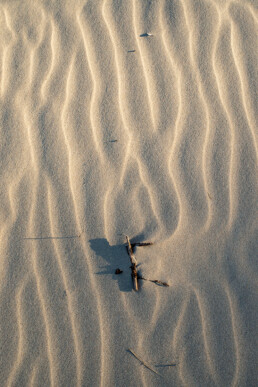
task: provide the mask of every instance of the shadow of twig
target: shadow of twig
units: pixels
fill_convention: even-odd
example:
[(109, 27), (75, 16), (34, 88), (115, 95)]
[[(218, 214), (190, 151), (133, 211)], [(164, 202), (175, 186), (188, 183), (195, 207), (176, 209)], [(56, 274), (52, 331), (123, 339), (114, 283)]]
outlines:
[[(90, 240), (90, 244), (92, 249), (96, 254), (104, 259), (108, 265), (100, 267), (101, 270), (94, 274), (101, 275), (111, 275), (112, 280), (116, 280), (118, 284), (120, 290), (124, 292), (132, 292), (132, 285), (130, 273), (130, 262), (124, 245), (117, 245), (111, 246), (107, 240), (103, 238), (98, 238)], [(117, 268), (122, 268), (123, 274), (118, 275), (114, 274)]]
[(58, 239), (71, 239), (78, 238), (81, 236), (79, 235), (74, 235), (70, 236), (55, 236), (51, 237), (53, 236), (43, 237), (25, 237), (22, 239), (27, 240), (41, 240)]

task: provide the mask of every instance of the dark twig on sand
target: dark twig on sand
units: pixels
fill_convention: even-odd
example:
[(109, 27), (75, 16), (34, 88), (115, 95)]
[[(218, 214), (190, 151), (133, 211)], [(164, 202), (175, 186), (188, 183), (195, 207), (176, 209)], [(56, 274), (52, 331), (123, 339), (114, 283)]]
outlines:
[(139, 279), (152, 282), (158, 285), (162, 286), (169, 287), (169, 284), (168, 283), (157, 280), (153, 280), (147, 279), (139, 275), (138, 274), (138, 279)]
[(127, 248), (128, 254), (130, 258), (131, 264), (131, 274), (133, 283), (133, 287), (135, 291), (138, 291), (138, 283), (137, 266), (137, 262), (134, 255), (132, 246), (130, 240), (128, 236), (126, 236), (128, 245)]
[(131, 243), (129, 238), (130, 237), (126, 236), (127, 242), (126, 248), (131, 261), (131, 275), (133, 280), (134, 290), (138, 291), (138, 281), (139, 279), (152, 282), (160, 286), (162, 286), (169, 287), (169, 283), (163, 282), (159, 280), (153, 280), (142, 277), (137, 271), (137, 262), (134, 255), (134, 248), (137, 246), (141, 247), (153, 245), (153, 243), (151, 242), (137, 242)]
[(153, 243), (151, 242), (136, 242), (131, 244), (133, 250), (136, 246), (143, 247), (153, 245)]
[(143, 365), (148, 369), (159, 376), (163, 377), (161, 376), (163, 375), (161, 375), (156, 371), (149, 365), (146, 363), (137, 355), (136, 354), (132, 349), (128, 349), (129, 352)]

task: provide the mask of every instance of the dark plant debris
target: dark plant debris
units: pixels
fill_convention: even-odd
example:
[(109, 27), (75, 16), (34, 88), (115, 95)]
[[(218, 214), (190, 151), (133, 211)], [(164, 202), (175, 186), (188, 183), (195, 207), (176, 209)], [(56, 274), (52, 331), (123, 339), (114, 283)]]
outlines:
[(145, 278), (140, 275), (138, 275), (138, 279), (139, 279), (152, 282), (160, 286), (169, 287), (169, 284), (165, 282), (163, 282), (159, 280), (153, 280)]
[(133, 282), (133, 287), (135, 291), (138, 291), (139, 287), (138, 280), (143, 280), (152, 282), (159, 286), (169, 287), (169, 284), (165, 282), (158, 280), (153, 280), (145, 278), (140, 274), (137, 271), (137, 262), (134, 254), (134, 250), (136, 246), (143, 247), (153, 245), (153, 243), (151, 242), (137, 242), (131, 243), (129, 238), (130, 237), (126, 236), (127, 242), (126, 246), (127, 252), (130, 258), (131, 264), (130, 269), (131, 267), (131, 275)]
[(141, 33), (140, 37), (147, 37), (154, 36), (150, 33), (147, 32), (142, 34)]
[(134, 254), (130, 240), (128, 236), (126, 236), (127, 240), (127, 251), (130, 258), (131, 264), (131, 275), (133, 283), (133, 287), (135, 291), (138, 291), (138, 283), (137, 266), (137, 262), (135, 258)]
[(144, 366), (151, 371), (157, 375), (162, 377), (162, 375), (161, 375), (156, 371), (149, 365), (140, 358), (132, 349), (128, 349), (129, 352)]

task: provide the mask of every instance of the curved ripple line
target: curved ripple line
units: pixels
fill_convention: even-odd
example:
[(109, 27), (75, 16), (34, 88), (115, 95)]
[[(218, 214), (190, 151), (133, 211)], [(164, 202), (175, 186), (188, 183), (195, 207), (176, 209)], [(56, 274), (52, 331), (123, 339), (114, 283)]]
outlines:
[(232, 386), (237, 386), (240, 372), (240, 352), (238, 339), (241, 335), (241, 333), (237, 331), (236, 321), (234, 309), (233, 304), (233, 300), (228, 286), (226, 283), (225, 288), (225, 290), (228, 300), (230, 311), (231, 320), (233, 336), (235, 349), (236, 365), (236, 367), (234, 377), (232, 382)]
[[(178, 128), (182, 112), (182, 105), (181, 82), (181, 71), (177, 70), (173, 62), (172, 56), (170, 53), (167, 42), (165, 37), (166, 33), (165, 29), (161, 21), (162, 31), (161, 36), (163, 45), (168, 58), (172, 69), (177, 75), (176, 79), (177, 79), (178, 104), (177, 116), (175, 122), (175, 126), (174, 137), (172, 142), (170, 155), (168, 161), (168, 168), (174, 188), (176, 193), (177, 199), (179, 205), (178, 220), (178, 224), (176, 229), (174, 233), (180, 229), (182, 220), (182, 213), (183, 207), (179, 190), (176, 180), (172, 171), (171, 162), (174, 152), (175, 144), (177, 140), (178, 132)], [(164, 7), (163, 10), (164, 13)]]
[(201, 297), (198, 293), (197, 289), (193, 287), (193, 291), (195, 295), (197, 302), (200, 314), (202, 327), (203, 337), (204, 347), (207, 358), (208, 367), (209, 367), (211, 374), (212, 378), (217, 385), (218, 383), (216, 375), (216, 371), (213, 365), (213, 362), (210, 354), (208, 340), (208, 333), (207, 324), (205, 320), (204, 312), (203, 311)]
[(29, 45), (30, 49), (30, 54), (29, 67), (28, 74), (30, 87), (32, 86), (33, 80), (33, 68), (35, 65), (35, 55), (37, 50), (41, 44), (43, 40), (44, 36), (44, 33), (46, 29), (46, 17), (45, 13), (43, 9), (41, 9), (42, 19), (44, 19), (43, 24), (43, 25), (38, 43), (34, 45), (29, 43), (29, 41), (30, 40), (26, 39), (26, 44)]
[[(75, 353), (77, 361), (76, 362), (77, 387), (81, 385), (82, 377), (82, 369), (80, 351), (81, 348), (79, 339), (77, 334), (75, 314), (72, 307), (73, 302), (69, 290), (66, 295), (67, 299), (67, 305), (68, 311), (71, 327), (74, 344)], [(70, 287), (67, 278), (67, 274), (58, 250), (58, 241), (54, 239), (52, 241), (56, 253), (57, 261), (60, 271), (63, 284), (65, 289), (69, 289)], [(53, 210), (51, 210), (52, 206), (51, 201), (51, 190), (50, 185), (48, 182), (47, 191), (47, 197), (49, 213), (50, 227), (50, 235), (54, 235), (53, 222), (53, 216), (52, 214)]]
[(28, 118), (28, 115), (25, 109), (24, 114), (24, 119), (26, 124), (27, 132), (27, 136), (29, 144), (29, 147), (31, 158), (32, 163), (31, 163), (34, 170), (35, 171), (39, 170), (38, 169), (38, 162), (37, 157), (33, 143), (33, 132), (31, 126), (31, 124)]
[(44, 297), (42, 293), (42, 280), (40, 277), (39, 270), (38, 272), (37, 264), (33, 262), (37, 259), (32, 259), (33, 263), (32, 262), (32, 266), (34, 274), (36, 281), (36, 286), (38, 294), (39, 300), (40, 305), (43, 317), (45, 327), (47, 346), (47, 353), (48, 357), (49, 365), (50, 378), (51, 386), (56, 386), (55, 380), (57, 379), (56, 374), (56, 369), (55, 365), (56, 363), (53, 354), (53, 349), (51, 337), (51, 331), (50, 329), (51, 323), (50, 323), (47, 311), (47, 307), (45, 303)]
[(205, 164), (206, 158), (207, 148), (210, 131), (210, 124), (209, 109), (207, 103), (205, 99), (200, 76), (197, 64), (194, 55), (194, 47), (192, 34), (192, 30), (190, 26), (190, 22), (188, 13), (187, 8), (184, 4), (184, 1), (182, 1), (183, 10), (185, 18), (186, 25), (189, 32), (189, 48), (191, 61), (195, 71), (197, 77), (198, 83), (197, 81), (198, 86), (197, 87), (201, 100), (203, 104), (206, 117), (206, 128), (204, 140), (203, 144), (202, 159), (202, 174), (204, 189), (205, 191), (206, 203), (208, 210), (206, 224), (202, 227), (207, 230), (211, 224), (212, 216), (212, 210), (211, 203), (208, 196), (209, 189), (208, 187), (208, 183), (206, 175), (207, 172), (206, 167), (206, 162)]
[[(38, 269), (37, 254), (36, 247), (32, 247), (32, 251), (31, 253), (32, 257), (31, 262), (32, 270), (35, 279), (37, 292), (38, 293), (39, 303), (44, 323), (45, 328), (46, 344), (46, 349), (48, 360), (49, 365), (50, 381), (52, 387), (56, 386), (55, 382), (57, 378), (57, 367), (55, 366), (56, 362), (53, 354), (54, 352), (54, 348), (52, 344), (51, 326), (50, 320), (47, 311), (46, 301), (42, 292), (43, 282)], [(32, 229), (33, 221), (33, 215), (35, 211), (36, 207), (36, 200), (38, 188), (37, 187), (37, 183), (34, 184), (33, 195), (35, 198), (34, 203), (32, 203), (29, 223), (30, 223)]]
[(151, 118), (154, 130), (156, 128), (154, 112), (154, 110), (151, 98), (151, 93), (150, 89), (151, 89), (150, 83), (148, 77), (147, 71), (145, 69), (142, 52), (137, 34), (136, 21), (136, 11), (135, 0), (133, 0), (132, 3), (132, 16), (134, 28), (135, 37), (138, 49), (140, 54), (140, 58), (142, 65), (143, 72), (145, 80), (147, 92), (149, 108), (150, 108)]
[[(86, 243), (84, 239), (85, 238), (81, 238), (82, 244), (90, 274), (90, 278), (92, 285), (91, 285), (94, 292), (96, 296), (94, 300), (99, 317), (100, 337), (100, 370), (99, 369), (100, 377), (100, 387), (104, 387), (106, 386), (104, 376), (105, 376), (106, 360), (104, 347), (104, 343), (106, 340), (106, 338), (104, 334), (104, 326), (102, 313), (101, 308), (101, 302), (99, 292), (96, 285), (94, 280), (92, 280), (92, 264), (89, 259), (88, 256), (89, 255), (87, 250)], [(75, 206), (75, 211), (78, 212), (76, 211), (76, 207)]]
[(241, 70), (239, 60), (237, 60), (237, 57), (234, 46), (234, 33), (232, 33), (233, 30), (234, 32), (234, 25), (235, 23), (232, 19), (231, 25), (231, 47), (232, 55), (234, 62), (238, 75), (240, 83), (241, 94), (243, 107), (245, 112), (246, 118), (251, 135), (253, 139), (253, 144), (255, 149), (256, 155), (256, 160), (258, 157), (258, 147), (256, 141), (255, 134), (255, 130), (252, 124), (252, 121), (250, 117), (244, 96), (245, 84)]
[(56, 60), (56, 50), (54, 46), (57, 39), (57, 35), (53, 20), (50, 21), (51, 27), (51, 36), (50, 40), (51, 54), (51, 62), (49, 70), (43, 82), (42, 81), (41, 91), (41, 95), (43, 100), (46, 100), (46, 91), (48, 82), (49, 82), (54, 71)]
[(31, 387), (36, 386), (37, 386), (35, 382), (36, 376), (37, 376), (38, 366), (38, 360), (36, 360), (36, 364), (35, 364), (31, 373), (31, 375), (30, 379), (29, 384)]
[(95, 75), (94, 64), (94, 59), (92, 58), (90, 45), (87, 38), (86, 34), (85, 29), (81, 20), (83, 9), (75, 16), (77, 16), (77, 20), (83, 40), (84, 48), (87, 61), (91, 76), (92, 82), (92, 91), (90, 105), (90, 120), (92, 132), (93, 139), (95, 144), (95, 148), (98, 152), (99, 158), (102, 163), (104, 162), (103, 156), (103, 152), (101, 150), (100, 143), (97, 136), (96, 130), (93, 129), (98, 126), (97, 125), (94, 118), (94, 106), (97, 102), (98, 88), (99, 81), (98, 83), (98, 77), (96, 73)]
[(5, 78), (9, 77), (8, 76), (8, 71), (5, 69), (9, 67), (5, 64), (7, 56), (7, 52), (8, 52), (12, 45), (12, 41), (15, 40), (16, 40), (16, 36), (15, 32), (11, 26), (7, 10), (3, 7), (3, 11), (5, 22), (6, 25), (12, 36), (11, 42), (3, 49), (2, 58), (1, 80), (1, 95), (3, 96), (5, 92), (5, 88), (6, 89), (4, 85), (6, 83)]
[(256, 15), (254, 10), (252, 6), (250, 5), (252, 4), (248, 4), (247, 6), (249, 10), (249, 11), (252, 15), (254, 19), (254, 20), (258, 25), (258, 14)]
[[(172, 171), (172, 161), (174, 157), (175, 153), (176, 146), (180, 143), (180, 129), (182, 133), (182, 128), (184, 120), (183, 114), (182, 85), (182, 71), (178, 64), (174, 63), (172, 54), (170, 54), (168, 39), (165, 38), (165, 28), (163, 27), (162, 37), (162, 41), (166, 51), (167, 55), (172, 67), (177, 75), (176, 80), (178, 99), (178, 105), (177, 116), (175, 121), (175, 125), (174, 136), (171, 147), (171, 150), (168, 162), (168, 167), (177, 196), (179, 207), (179, 211), (178, 224), (175, 232), (179, 232), (183, 225), (183, 219), (188, 217), (187, 204), (183, 198), (184, 194), (183, 189), (180, 190), (180, 177), (178, 182)], [(163, 25), (164, 23), (164, 16), (166, 13), (165, 6), (164, 4), (162, 15), (163, 13)], [(184, 19), (185, 24), (186, 26), (186, 22)]]
[[(187, 309), (190, 299), (190, 295), (187, 295), (186, 299), (181, 309), (181, 313), (180, 314), (176, 325), (174, 330), (172, 342), (172, 346), (175, 353), (177, 353), (176, 349), (177, 345), (178, 337), (180, 334), (180, 329), (184, 320)], [(184, 385), (187, 385), (187, 383), (184, 376), (183, 369), (181, 365), (182, 364), (184, 363), (184, 355), (180, 354), (180, 358), (181, 360), (179, 363), (179, 375)]]
[(16, 359), (14, 363), (7, 382), (7, 385), (10, 386), (14, 383), (16, 374), (17, 374), (20, 367), (22, 363), (25, 354), (23, 349), (26, 342), (26, 338), (24, 330), (23, 318), (22, 303), (22, 295), (25, 287), (28, 281), (28, 278), (23, 281), (23, 282), (20, 288), (17, 292), (16, 297), (16, 310), (18, 338), (17, 350), (17, 354)]
[[(224, 111), (227, 118), (230, 130), (231, 139), (230, 150), (229, 173), (228, 179), (229, 183), (229, 213), (227, 225), (228, 231), (231, 228), (234, 220), (234, 204), (235, 202), (233, 192), (233, 163), (235, 156), (235, 152), (234, 150), (236, 141), (233, 127), (233, 123), (229, 112), (227, 106), (226, 101), (223, 95), (223, 81), (220, 81), (219, 71), (215, 62), (215, 54), (217, 51), (217, 47), (219, 42), (219, 38), (220, 32), (222, 27), (225, 27), (221, 21), (218, 30), (218, 37), (214, 46), (214, 50), (213, 63), (214, 73), (217, 85), (218, 93), (221, 102), (221, 106)], [(221, 18), (218, 19), (221, 20)]]
[[(238, 90), (240, 87), (240, 83), (237, 71), (235, 67), (232, 49), (232, 23), (229, 21), (223, 25), (223, 34), (221, 40), (221, 46), (218, 50), (219, 56), (218, 61), (221, 66), (220, 82), (218, 82), (218, 86), (221, 90), (220, 94), (224, 108), (228, 117), (229, 124), (231, 131), (231, 149), (229, 181), (230, 215), (227, 227), (229, 231), (238, 220), (243, 200), (241, 196), (241, 191), (242, 189), (239, 184), (243, 175), (244, 167), (243, 157), (241, 156), (246, 149), (247, 142), (253, 146), (252, 136), (249, 131), (244, 131), (243, 126), (248, 125), (245, 118), (245, 114), (240, 95), (242, 93)], [(228, 57), (227, 65), (230, 66), (230, 71), (225, 67), (224, 58), (226, 50)], [(234, 82), (236, 91), (234, 93), (230, 86), (229, 81), (230, 78), (231, 83)], [(250, 154), (251, 158), (255, 160), (255, 151), (254, 148)], [(238, 118), (236, 115), (236, 109), (232, 111), (232, 105), (237, 108)]]
[(128, 139), (126, 148), (126, 152), (123, 163), (123, 166), (120, 178), (119, 184), (121, 187), (124, 177), (124, 175), (126, 171), (126, 166), (128, 162), (129, 158), (132, 139), (132, 136), (128, 127), (124, 113), (125, 107), (123, 102), (122, 91), (122, 82), (120, 73), (123, 73), (120, 71), (119, 56), (117, 50), (117, 48), (115, 42), (114, 34), (110, 25), (111, 24), (108, 20), (108, 17), (105, 10), (106, 6), (107, 0), (103, 0), (102, 11), (102, 15), (108, 31), (113, 48), (117, 75), (118, 87), (118, 93), (119, 109), (123, 125), (128, 135)]
[[(68, 177), (70, 188), (70, 190), (73, 202), (74, 208), (76, 203), (76, 199), (72, 181), (72, 170), (71, 166), (72, 156), (72, 152), (70, 142), (67, 133), (65, 121), (65, 112), (69, 102), (69, 84), (71, 79), (75, 58), (72, 58), (68, 72), (66, 83), (65, 95), (65, 99), (63, 104), (63, 108), (61, 112), (61, 127), (63, 134), (68, 156)], [(78, 218), (76, 218), (77, 227), (80, 233), (81, 230), (80, 223)]]
[(136, 159), (138, 166), (139, 171), (139, 175), (141, 179), (143, 185), (146, 189), (149, 195), (149, 197), (151, 205), (152, 210), (157, 223), (158, 225), (159, 223), (159, 215), (157, 209), (155, 209), (155, 202), (151, 188), (144, 176), (143, 168), (142, 167), (140, 162), (141, 161)]

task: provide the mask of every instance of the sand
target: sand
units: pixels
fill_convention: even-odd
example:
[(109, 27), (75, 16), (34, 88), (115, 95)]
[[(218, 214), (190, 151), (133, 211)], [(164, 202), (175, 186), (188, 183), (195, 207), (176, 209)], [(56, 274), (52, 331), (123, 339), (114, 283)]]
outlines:
[[(0, 337), (1, 353), (0, 386), (103, 386), (222, 386), (258, 386), (257, 269), (258, 234), (257, 229), (257, 67), (257, 44), (258, 4), (253, 0), (234, 1), (218, 0), (155, 0), (23, 1), (1, 0), (0, 5), (0, 118), (0, 171), (1, 175), (0, 206), (1, 237), (0, 254)], [(152, 241), (153, 245), (134, 249), (138, 272), (145, 278), (167, 282), (168, 287), (139, 279), (140, 291), (133, 291), (129, 256), (126, 250), (126, 235), (134, 242)], [(124, 272), (116, 276), (117, 268)]]

